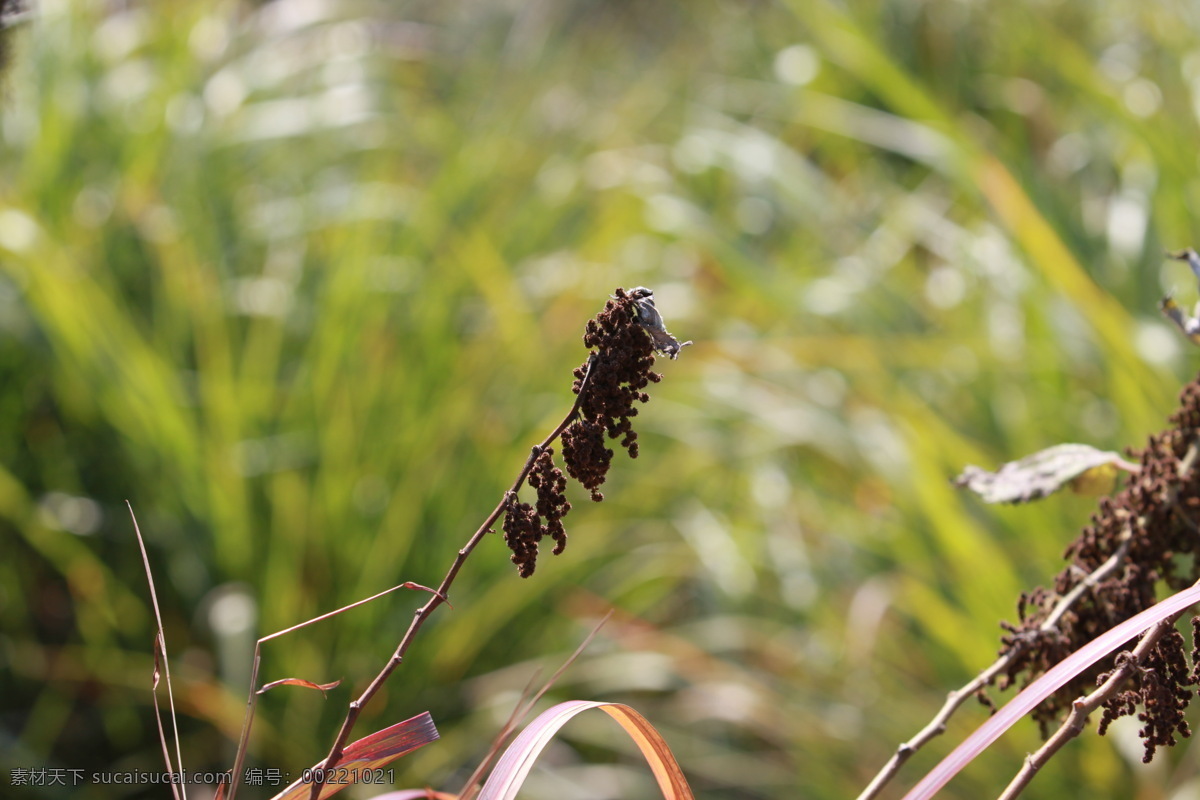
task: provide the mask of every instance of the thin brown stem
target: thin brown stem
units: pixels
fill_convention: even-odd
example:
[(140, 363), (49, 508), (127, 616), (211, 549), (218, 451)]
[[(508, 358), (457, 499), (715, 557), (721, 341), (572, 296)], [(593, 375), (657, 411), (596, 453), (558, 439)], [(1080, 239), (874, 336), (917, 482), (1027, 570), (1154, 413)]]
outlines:
[(250, 732), (259, 694), (257, 688), (258, 675), (261, 664), (261, 639), (256, 644), (252, 665), (249, 696), (241, 734), (230, 779), (230, 787), (227, 795), (230, 800), (234, 800), (240, 783), (240, 778), (249, 741)]
[[(146, 575), (156, 624), (154, 685), (152, 693), (154, 701), (161, 745), (168, 773), (183, 772), (183, 762), (168, 658), (166, 649), (164, 628), (154, 580), (147, 552), (140, 528), (130, 502), (126, 500), (127, 508), (130, 514), (139, 546)], [(167, 689), (169, 710), (176, 755), (174, 764), (172, 761), (158, 705), (158, 668), (160, 660), (165, 677)], [(172, 794), (177, 799), (186, 800), (186, 786), (177, 786), (172, 782)]]
[[(468, 557), (499, 518), (509, 504), (510, 497), (519, 491), (531, 471), (536, 460), (566, 429), (577, 416), (591, 377), (595, 359), (594, 353), (588, 360), (576, 398), (569, 412), (554, 430), (539, 444), (535, 445), (516, 479), (497, 505), (457, 554), (447, 573), (429, 601), (415, 611), (412, 621), (388, 662), (357, 699), (351, 702), (346, 716), (328, 755), (313, 771), (316, 776), (335, 767), (339, 762), (352, 730), (362, 710), (402, 662), (417, 633), (431, 613), (440, 605), (447, 602), (448, 591)], [(314, 781), (310, 794), (310, 800), (318, 800), (321, 784)]]
[(364, 599), (290, 627), (257, 639), (253, 657), (247, 711), (243, 721), (243, 726), (227, 793), (225, 797), (229, 800), (235, 800), (239, 785), (257, 701), (259, 695), (258, 676), (261, 663), (261, 650), (264, 643), (341, 614), (403, 588), (431, 591), (427, 588), (407, 581)]
[[(961, 688), (949, 693), (943, 706), (925, 727), (909, 740), (901, 744), (891, 758), (859, 795), (857, 800), (869, 800), (875, 798), (911, 756), (931, 740), (944, 733), (947, 721), (966, 700), (993, 682), (1028, 647), (1027, 640), (1018, 639), (1008, 651)], [(1128, 528), (1120, 546), (1110, 557), (1060, 599), (1038, 629), (1043, 632), (1052, 629), (1079, 599), (1083, 594), (1115, 572), (1125, 560), (1130, 546), (1130, 533)]]

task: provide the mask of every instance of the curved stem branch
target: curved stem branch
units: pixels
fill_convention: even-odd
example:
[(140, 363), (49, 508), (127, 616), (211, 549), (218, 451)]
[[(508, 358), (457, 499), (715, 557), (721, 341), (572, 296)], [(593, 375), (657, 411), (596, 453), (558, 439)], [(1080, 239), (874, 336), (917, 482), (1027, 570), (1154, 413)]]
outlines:
[[(541, 443), (532, 447), (524, 466), (513, 483), (493, 510), (457, 554), (448, 571), (430, 599), (414, 612), (413, 618), (392, 656), (359, 697), (351, 702), (346, 716), (327, 756), (313, 771), (318, 775), (333, 768), (339, 763), (352, 730), (361, 712), (400, 664), (418, 632), (434, 610), (447, 601), (449, 590), (466, 560), (507, 507), (510, 497), (519, 490), (527, 478), (538, 456), (560, 436), (577, 416), (591, 377), (596, 358), (594, 353), (588, 359), (577, 396), (570, 410), (561, 422)], [(309, 800), (317, 800), (322, 784), (313, 782)]]

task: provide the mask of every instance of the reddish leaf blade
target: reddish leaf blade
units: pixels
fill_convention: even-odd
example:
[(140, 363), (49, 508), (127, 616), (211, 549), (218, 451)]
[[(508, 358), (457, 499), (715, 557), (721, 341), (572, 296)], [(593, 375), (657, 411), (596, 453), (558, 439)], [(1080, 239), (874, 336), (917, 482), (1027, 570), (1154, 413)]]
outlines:
[[(342, 759), (332, 771), (341, 782), (323, 784), (318, 797), (324, 799), (351, 785), (353, 776), (368, 770), (378, 769), (406, 754), (436, 740), (439, 735), (428, 711), (417, 716), (376, 732), (354, 742), (346, 747)], [(312, 783), (301, 778), (275, 796), (272, 800), (301, 800), (310, 796)]]

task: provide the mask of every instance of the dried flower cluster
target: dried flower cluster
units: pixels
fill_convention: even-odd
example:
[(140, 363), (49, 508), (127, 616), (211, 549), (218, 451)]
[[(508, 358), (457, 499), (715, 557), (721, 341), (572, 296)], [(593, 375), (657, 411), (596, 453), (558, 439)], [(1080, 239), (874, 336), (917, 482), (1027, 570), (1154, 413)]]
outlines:
[[(1184, 715), (1193, 693), (1184, 687), (1195, 683), (1195, 677), (1189, 670), (1185, 652), (1184, 636), (1173, 629), (1131, 674), (1132, 687), (1119, 693), (1105, 704), (1098, 732), (1103, 735), (1111, 723), (1120, 717), (1134, 715), (1139, 704), (1146, 710), (1138, 716), (1145, 726), (1140, 732), (1145, 744), (1144, 762), (1150, 762), (1158, 746), (1174, 746), (1176, 733), (1185, 738), (1191, 735)], [(1114, 662), (1114, 670), (1128, 663), (1130, 656), (1126, 651), (1117, 655)], [(1111, 673), (1103, 673), (1096, 679), (1100, 682), (1106, 681)], [(1198, 620), (1193, 620), (1193, 636), (1196, 629)]]
[[(617, 439), (634, 459), (638, 453), (637, 435), (630, 419), (638, 413), (634, 402), (647, 403), (646, 385), (660, 381), (662, 376), (651, 370), (656, 350), (674, 359), (688, 342), (680, 343), (667, 331), (649, 289), (639, 287), (628, 292), (618, 288), (601, 313), (587, 323), (583, 343), (592, 351), (583, 365), (574, 371), (573, 392), (578, 396), (574, 418), (562, 433), (563, 457), (568, 473), (589, 491), (594, 502), (604, 499), (598, 488), (605, 481), (614, 453), (607, 445), (606, 438)], [(522, 578), (534, 572), (540, 540), (547, 535), (555, 540), (554, 555), (562, 553), (567, 539), (562, 520), (571, 507), (564, 495), (566, 479), (552, 461), (553, 451), (548, 448), (538, 455), (528, 480), (539, 496), (535, 507), (519, 502), (515, 494), (510, 495), (503, 525), (505, 538)]]
[(603, 496), (597, 489), (604, 482), (614, 452), (606, 446), (604, 433), (613, 439), (619, 438), (632, 459), (638, 456), (637, 436), (630, 419), (638, 413), (635, 402), (647, 402), (650, 396), (642, 390), (650, 383), (661, 381), (661, 375), (650, 370), (654, 363), (654, 344), (640, 321), (639, 299), (648, 298), (650, 290), (638, 289), (628, 294), (618, 288), (614, 299), (607, 302), (604, 310), (586, 325), (584, 344), (594, 350), (588, 362), (575, 370), (574, 392), (579, 394), (585, 375), (588, 379), (587, 390), (579, 402), (579, 416), (563, 433), (564, 458), (569, 473), (591, 492), (592, 500), (599, 501)]
[(565, 548), (567, 536), (562, 520), (572, 507), (565, 497), (566, 480), (561, 470), (553, 464), (553, 449), (547, 448), (538, 455), (528, 479), (529, 483), (537, 492), (536, 507), (520, 502), (515, 494), (510, 494), (503, 524), (505, 541), (512, 552), (511, 559), (522, 577), (529, 577), (535, 569), (539, 542), (547, 536), (555, 540), (554, 555), (561, 554)]
[[(1156, 603), (1160, 584), (1175, 592), (1200, 580), (1200, 562), (1195, 557), (1200, 538), (1200, 471), (1196, 465), (1200, 438), (1200, 377), (1182, 390), (1180, 408), (1171, 418), (1172, 427), (1151, 437), (1145, 449), (1130, 455), (1140, 460), (1140, 470), (1132, 476), (1127, 487), (1112, 498), (1103, 498), (1089, 524), (1065, 552), (1072, 563), (1057, 576), (1053, 591), (1040, 588), (1022, 596), (1018, 605), (1019, 625), (1005, 624), (1004, 653), (1013, 656), (1000, 688), (1017, 683), (1027, 685), (1087, 642)], [(1174, 745), (1176, 735), (1190, 735), (1183, 715), (1200, 674), (1188, 669), (1183, 636), (1165, 635), (1135, 671), (1130, 686), (1105, 704), (1101, 733), (1118, 717), (1134, 714), (1138, 705), (1147, 762), (1158, 747)], [(1130, 657), (1127, 651), (1081, 675), (1032, 712), (1043, 731), (1081, 695), (1087, 693)], [(1057, 624), (1042, 628), (1053, 606), (1120, 550), (1125, 552), (1119, 568), (1084, 592)]]

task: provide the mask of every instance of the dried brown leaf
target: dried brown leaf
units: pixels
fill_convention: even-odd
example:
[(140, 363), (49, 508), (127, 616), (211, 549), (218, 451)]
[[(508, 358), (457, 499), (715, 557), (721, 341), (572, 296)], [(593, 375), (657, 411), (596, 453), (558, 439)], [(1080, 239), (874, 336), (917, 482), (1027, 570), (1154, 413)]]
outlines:
[(274, 688), (283, 685), (289, 685), (300, 686), (321, 691), (323, 693), (340, 685), (341, 679), (325, 684), (318, 684), (314, 682), (298, 678), (285, 678), (265, 684), (256, 691), (260, 695)]

